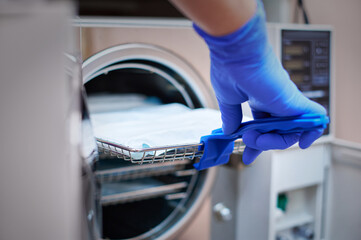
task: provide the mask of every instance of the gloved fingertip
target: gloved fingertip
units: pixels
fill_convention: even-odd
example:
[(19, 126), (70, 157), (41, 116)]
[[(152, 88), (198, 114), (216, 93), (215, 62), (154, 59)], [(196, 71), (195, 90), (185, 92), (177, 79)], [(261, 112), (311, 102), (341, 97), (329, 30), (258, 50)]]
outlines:
[(299, 142), (299, 146), (301, 149), (305, 149), (309, 147), (312, 143), (320, 137), (322, 136), (324, 129), (318, 129), (316, 130), (305, 132), (301, 135)]
[(254, 162), (254, 160), (263, 152), (260, 150), (255, 149), (248, 147), (246, 147), (243, 153), (242, 160), (245, 165), (248, 165)]
[(316, 102), (307, 98), (303, 95), (300, 95), (297, 101), (294, 102), (298, 103), (295, 105), (298, 105), (297, 109), (302, 111), (300, 112), (302, 113), (311, 113), (315, 114), (326, 115), (327, 113), (326, 109), (323, 106)]
[(240, 104), (233, 105), (229, 104), (225, 104), (219, 101), (219, 106), (221, 113), (222, 122), (222, 126), (223, 132), (227, 135), (234, 133), (239, 127), (242, 121), (242, 116), (243, 118), (242, 112), (242, 108)]
[(310, 112), (315, 113), (317, 113), (322, 115), (326, 115), (327, 113), (326, 109), (321, 105), (318, 103), (311, 100), (310, 101), (309, 109), (313, 110)]

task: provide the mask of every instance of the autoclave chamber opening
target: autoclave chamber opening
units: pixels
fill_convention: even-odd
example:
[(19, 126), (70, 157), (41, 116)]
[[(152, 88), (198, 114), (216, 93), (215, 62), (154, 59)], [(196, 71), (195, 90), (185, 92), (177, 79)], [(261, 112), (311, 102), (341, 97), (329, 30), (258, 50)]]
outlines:
[(149, 97), (153, 97), (153, 100), (159, 100), (162, 104), (173, 103), (180, 103), (192, 108), (199, 108), (204, 107), (193, 89), (178, 73), (170, 68), (158, 63), (146, 60), (130, 60), (128, 61), (124, 61), (110, 65), (98, 71), (92, 76), (92, 80), (87, 82), (85, 85), (86, 91), (89, 97), (92, 97), (97, 95), (130, 94), (137, 94)]
[[(111, 202), (102, 202), (102, 219), (103, 239), (150, 239), (160, 236), (170, 229), (181, 228), (179, 222), (192, 208), (204, 189), (204, 184), (207, 178), (207, 171), (198, 172), (194, 170), (191, 160), (164, 164), (140, 165), (135, 165), (105, 154), (101, 154), (96, 166), (96, 177), (101, 186), (102, 196), (117, 195)], [(191, 87), (177, 72), (166, 66), (155, 62), (144, 60), (129, 60), (107, 66), (94, 73), (85, 84), (90, 114), (102, 112), (121, 111), (140, 106), (174, 103), (179, 103), (192, 108), (198, 108), (203, 107), (200, 100)]]

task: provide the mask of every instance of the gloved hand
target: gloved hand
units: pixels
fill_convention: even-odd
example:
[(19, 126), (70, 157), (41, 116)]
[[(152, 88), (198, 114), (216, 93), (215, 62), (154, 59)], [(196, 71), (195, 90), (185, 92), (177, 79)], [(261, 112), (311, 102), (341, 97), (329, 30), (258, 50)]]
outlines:
[[(206, 42), (210, 50), (211, 64), (211, 80), (218, 102), (222, 117), (224, 134), (231, 134), (239, 127), (242, 120), (242, 114), (241, 103), (248, 101), (255, 119), (269, 117), (295, 116), (308, 113), (326, 114), (325, 109), (320, 105), (306, 98), (297, 88), (291, 80), (272, 50), (267, 38), (264, 9), (262, 3), (258, 1), (257, 12), (244, 26), (232, 33), (221, 37), (215, 37), (208, 34), (194, 24), (194, 28)], [(261, 134), (255, 131), (249, 131), (243, 135), (243, 140), (246, 146), (243, 156), (243, 162), (250, 165), (262, 151), (273, 149), (285, 149), (298, 142), (301, 148), (307, 148), (318, 138), (322, 135), (323, 129), (300, 133), (284, 134), (269, 133)]]

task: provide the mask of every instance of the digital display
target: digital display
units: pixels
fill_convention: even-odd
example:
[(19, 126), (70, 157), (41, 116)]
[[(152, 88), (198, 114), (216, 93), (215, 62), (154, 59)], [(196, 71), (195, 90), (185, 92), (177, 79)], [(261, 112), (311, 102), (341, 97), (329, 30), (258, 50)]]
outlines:
[(302, 60), (288, 60), (283, 62), (284, 66), (287, 70), (303, 70), (304, 68), (304, 61)]
[(285, 55), (303, 55), (304, 53), (304, 46), (302, 45), (290, 45), (288, 46), (284, 46), (284, 49), (283, 50)]

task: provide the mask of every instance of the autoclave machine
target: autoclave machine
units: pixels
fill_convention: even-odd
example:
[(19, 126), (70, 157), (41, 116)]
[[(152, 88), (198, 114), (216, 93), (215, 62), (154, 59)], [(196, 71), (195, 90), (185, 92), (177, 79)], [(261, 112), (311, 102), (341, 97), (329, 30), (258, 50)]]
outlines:
[[(155, 101), (162, 104), (171, 103), (180, 103), (191, 108), (218, 108), (209, 82), (209, 60), (206, 46), (193, 30), (190, 22), (183, 20), (102, 19), (96, 18), (84, 18), (76, 21), (80, 32), (82, 55), (84, 60), (83, 69), (83, 81), (88, 97), (89, 110), (99, 111), (99, 99), (104, 99), (104, 94), (110, 96), (110, 101), (117, 101), (115, 95), (123, 95), (126, 103), (131, 105), (131, 100), (140, 96), (148, 102)], [(220, 185), (229, 176), (233, 176), (223, 166), (219, 172), (216, 187), (211, 191), (217, 170), (214, 168), (199, 172), (195, 172), (190, 162), (147, 165), (130, 165), (120, 161), (116, 165), (108, 156), (101, 154), (96, 174), (99, 183), (104, 190), (115, 184), (137, 186), (133, 193), (127, 188), (117, 196), (103, 196), (102, 219), (103, 237), (114, 239), (150, 239), (154, 237), (168, 239), (187, 239), (196, 237), (217, 239), (217, 236), (227, 228), (229, 239), (237, 239), (236, 225), (240, 217), (237, 213), (240, 203), (238, 196), (233, 196), (237, 191), (222, 192)], [(268, 27), (272, 44), (295, 83), (305, 94), (323, 105), (329, 110), (330, 74), (330, 29), (325, 28), (284, 26), (270, 24)], [(112, 102), (107, 102), (100, 111), (112, 111)], [(157, 185), (148, 184), (156, 179)]]

